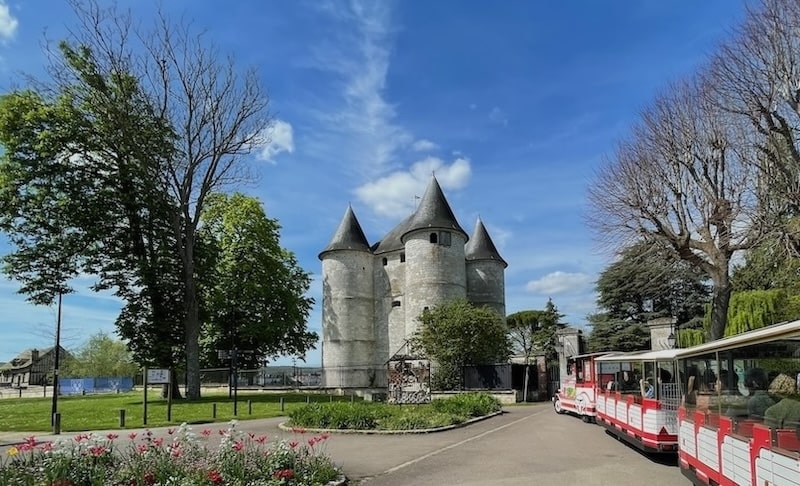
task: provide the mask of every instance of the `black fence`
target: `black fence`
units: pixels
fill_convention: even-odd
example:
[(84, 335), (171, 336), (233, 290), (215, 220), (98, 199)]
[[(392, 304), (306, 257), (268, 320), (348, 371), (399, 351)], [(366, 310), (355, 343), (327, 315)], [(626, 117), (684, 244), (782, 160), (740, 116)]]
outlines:
[(463, 389), (468, 390), (513, 390), (511, 364), (498, 364), (496, 365), (467, 365), (462, 368)]

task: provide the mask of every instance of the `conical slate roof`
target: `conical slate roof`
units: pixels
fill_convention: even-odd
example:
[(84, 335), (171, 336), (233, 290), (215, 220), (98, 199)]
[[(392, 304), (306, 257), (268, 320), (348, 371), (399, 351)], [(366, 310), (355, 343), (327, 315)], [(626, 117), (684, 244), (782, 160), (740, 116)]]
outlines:
[(404, 242), (405, 235), (413, 231), (421, 229), (440, 229), (456, 231), (461, 233), (465, 239), (469, 237), (458, 223), (435, 177), (433, 176), (415, 212), (408, 222), (408, 226), (406, 230), (401, 236), (401, 242)]
[(326, 248), (318, 255), (321, 260), (325, 253), (338, 250), (349, 250), (370, 252), (370, 248), (366, 237), (350, 205), (346, 211), (332, 239)]
[(480, 218), (478, 218), (473, 235), (465, 246), (465, 257), (467, 261), (476, 260), (494, 260), (502, 263), (504, 268), (508, 266), (507, 262), (501, 257), (486, 229)]

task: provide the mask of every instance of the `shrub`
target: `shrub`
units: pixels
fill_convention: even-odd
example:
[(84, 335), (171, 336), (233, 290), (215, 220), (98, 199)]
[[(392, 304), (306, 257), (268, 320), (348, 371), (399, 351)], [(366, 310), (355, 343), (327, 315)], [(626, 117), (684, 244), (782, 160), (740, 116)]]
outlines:
[(288, 414), (294, 426), (306, 427), (340, 429), (349, 429), (366, 430), (375, 429), (379, 421), (389, 414), (388, 410), (379, 404), (359, 402), (353, 403), (313, 403), (293, 410)]
[(444, 399), (437, 399), (432, 402), (432, 406), (434, 410), (444, 413), (449, 413), (455, 415), (464, 415), (468, 417), (476, 417), (486, 415), (501, 410), (501, 403), (494, 397), (485, 393), (467, 393), (457, 395)]
[(293, 410), (289, 413), (292, 425), (297, 427), (368, 430), (411, 430), (435, 428), (462, 423), (471, 418), (490, 414), (501, 409), (500, 401), (485, 393), (469, 393), (435, 401), (428, 405), (415, 405), (403, 406), (390, 404), (357, 402), (353, 403), (312, 403)]

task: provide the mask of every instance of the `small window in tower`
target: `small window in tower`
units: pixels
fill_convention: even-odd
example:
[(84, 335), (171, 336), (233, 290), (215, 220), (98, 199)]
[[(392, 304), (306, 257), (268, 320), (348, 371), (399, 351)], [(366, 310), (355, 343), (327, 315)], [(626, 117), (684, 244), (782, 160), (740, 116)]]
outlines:
[(396, 300), (392, 302), (392, 307), (399, 307), (401, 306), (401, 302), (398, 300)]
[(439, 235), (439, 244), (443, 246), (451, 246), (451, 234), (448, 232), (440, 232)]
[(434, 244), (438, 243), (438, 237), (437, 233), (431, 233), (429, 238), (430, 242), (430, 243)]
[(385, 266), (388, 264), (388, 260), (385, 256), (383, 259), (382, 257), (382, 265)]
[(400, 262), (402, 263), (406, 261), (406, 257), (405, 253), (401, 253), (400, 256)]

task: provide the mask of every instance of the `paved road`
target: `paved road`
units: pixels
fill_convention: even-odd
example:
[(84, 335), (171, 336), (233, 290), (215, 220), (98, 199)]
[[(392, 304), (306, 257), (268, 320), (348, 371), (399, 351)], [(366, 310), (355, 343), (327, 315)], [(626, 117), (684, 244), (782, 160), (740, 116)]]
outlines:
[[(579, 419), (564, 415), (556, 415), (548, 404), (506, 407), (506, 413), (462, 428), (432, 434), (390, 435), (335, 434), (326, 444), (327, 452), (341, 465), (353, 484), (369, 486), (448, 485), (557, 485), (686, 486), (690, 483), (682, 477), (674, 461), (654, 460), (607, 435), (602, 427), (583, 423)], [(294, 433), (281, 431), (277, 426), (283, 419), (265, 419), (242, 422), (238, 428), (259, 434), (267, 434), (274, 439), (291, 437)], [(22, 438), (22, 434), (0, 434), (0, 445)], [(157, 435), (166, 435), (165, 429), (153, 429)], [(224, 428), (224, 423), (209, 428)], [(44, 441), (53, 437), (41, 436)]]

